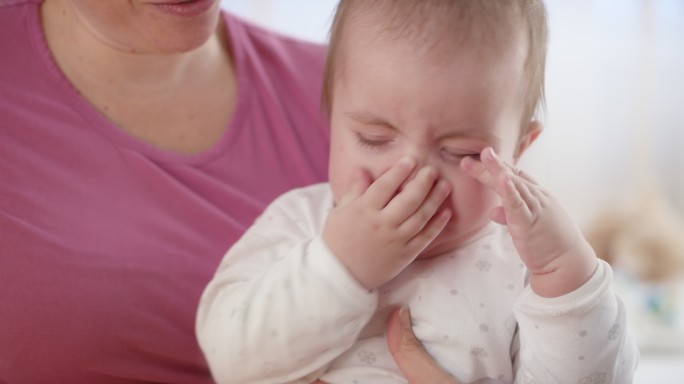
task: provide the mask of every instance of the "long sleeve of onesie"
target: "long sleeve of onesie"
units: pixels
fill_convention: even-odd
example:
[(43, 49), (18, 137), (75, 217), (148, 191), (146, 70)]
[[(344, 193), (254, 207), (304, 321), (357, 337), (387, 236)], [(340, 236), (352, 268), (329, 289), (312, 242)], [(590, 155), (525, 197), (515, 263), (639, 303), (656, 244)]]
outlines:
[[(361, 287), (329, 250), (316, 231), (322, 224), (325, 216), (332, 206), (332, 201), (328, 198), (313, 202), (309, 198), (307, 207), (297, 207), (296, 203), (307, 190), (297, 190), (284, 195), (273, 203), (225, 256), (215, 276), (203, 294), (198, 312), (197, 331), (199, 342), (217, 383), (266, 383), (311, 382), (329, 363), (353, 344), (361, 330), (374, 313), (377, 297)], [(313, 200), (322, 194), (311, 194)]]
[(631, 383), (633, 373), (638, 363), (639, 355), (635, 344), (627, 329), (625, 308), (619, 297), (611, 290), (612, 272), (607, 263), (599, 261), (597, 269), (588, 282), (575, 291), (557, 298), (544, 298), (536, 295), (528, 285), (520, 296), (514, 313), (518, 322), (520, 348), (516, 362), (518, 366), (515, 383), (544, 384), (560, 383), (579, 384), (618, 384)]

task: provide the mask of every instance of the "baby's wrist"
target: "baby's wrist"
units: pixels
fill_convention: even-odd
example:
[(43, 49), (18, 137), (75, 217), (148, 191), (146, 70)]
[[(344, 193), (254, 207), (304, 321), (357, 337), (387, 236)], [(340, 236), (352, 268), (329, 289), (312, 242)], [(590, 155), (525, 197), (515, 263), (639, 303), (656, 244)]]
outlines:
[(553, 266), (542, 273), (538, 273), (532, 272), (530, 278), (530, 285), (533, 291), (539, 296), (549, 298), (558, 297), (574, 291), (584, 285), (591, 277), (595, 271), (598, 263), (598, 260), (592, 248), (586, 241), (582, 241), (579, 247), (571, 252), (559, 257), (553, 261)]

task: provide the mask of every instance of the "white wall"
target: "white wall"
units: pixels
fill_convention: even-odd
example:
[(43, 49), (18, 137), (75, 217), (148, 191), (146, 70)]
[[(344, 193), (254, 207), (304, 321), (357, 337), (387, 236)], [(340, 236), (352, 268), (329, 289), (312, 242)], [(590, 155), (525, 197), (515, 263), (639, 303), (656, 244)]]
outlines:
[(232, 12), (269, 28), (303, 39), (316, 42), (322, 42), (326, 41), (331, 18), (338, 0), (221, 0), (224, 7)]
[(637, 195), (643, 182), (652, 179), (662, 186), (680, 212), (684, 213), (684, 57), (684, 0), (548, 0), (551, 34), (547, 76), (548, 98), (548, 129), (534, 149), (526, 165), (563, 199), (581, 222), (586, 222), (595, 210), (615, 200)]
[[(563, 201), (573, 216), (583, 225), (589, 222), (597, 210), (615, 201), (637, 196), (644, 181), (652, 179), (662, 187), (680, 214), (684, 215), (684, 76), (684, 0), (547, 0), (551, 32), (547, 76), (547, 129), (523, 160), (522, 165)], [(336, 0), (222, 0), (226, 8), (258, 23), (294, 36), (324, 43)]]

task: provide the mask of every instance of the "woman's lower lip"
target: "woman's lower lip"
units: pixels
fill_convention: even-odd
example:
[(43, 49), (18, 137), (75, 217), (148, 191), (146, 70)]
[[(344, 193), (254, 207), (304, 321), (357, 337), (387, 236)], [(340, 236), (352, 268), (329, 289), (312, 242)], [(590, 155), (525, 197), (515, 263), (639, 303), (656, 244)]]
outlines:
[(192, 1), (169, 3), (158, 3), (152, 4), (162, 11), (171, 14), (184, 17), (193, 17), (203, 13), (210, 9), (213, 4), (216, 0), (192, 0)]

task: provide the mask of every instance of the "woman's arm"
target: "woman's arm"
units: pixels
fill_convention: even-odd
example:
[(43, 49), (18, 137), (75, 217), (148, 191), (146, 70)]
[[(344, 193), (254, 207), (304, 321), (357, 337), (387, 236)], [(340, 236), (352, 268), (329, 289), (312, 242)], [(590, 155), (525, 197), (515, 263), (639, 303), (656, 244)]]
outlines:
[(427, 352), (412, 331), (409, 309), (404, 306), (395, 310), (390, 317), (387, 326), (387, 341), (388, 347), (394, 359), (402, 373), (407, 379), (409, 384), (422, 384), (426, 383), (435, 384), (458, 384), (458, 382), (437, 363)]

